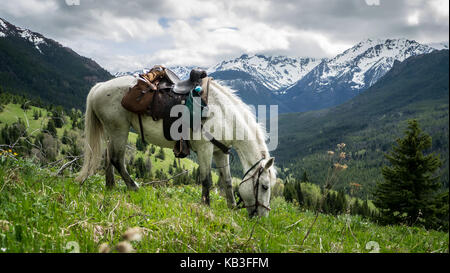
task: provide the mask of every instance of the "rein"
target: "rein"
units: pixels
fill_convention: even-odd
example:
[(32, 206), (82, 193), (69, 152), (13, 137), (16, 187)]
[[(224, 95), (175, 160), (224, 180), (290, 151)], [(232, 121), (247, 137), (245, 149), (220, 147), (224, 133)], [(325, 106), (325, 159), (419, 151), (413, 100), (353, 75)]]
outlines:
[(255, 204), (251, 205), (246, 205), (242, 198), (240, 200), (238, 204), (242, 202), (243, 206), (237, 208), (245, 208), (254, 207), (252, 214), (256, 214), (257, 210), (258, 207), (262, 207), (270, 211), (271, 209), (272, 208), (266, 206), (258, 201), (259, 183), (260, 177), (264, 170), (263, 167), (259, 167), (254, 173), (253, 175), (246, 179), (243, 179), (265, 158), (262, 158), (259, 160), (249, 168), (242, 178), (242, 182), (239, 184), (239, 188), (244, 182), (248, 181), (253, 178), (257, 175), (256, 182), (253, 183), (253, 187), (255, 200)]

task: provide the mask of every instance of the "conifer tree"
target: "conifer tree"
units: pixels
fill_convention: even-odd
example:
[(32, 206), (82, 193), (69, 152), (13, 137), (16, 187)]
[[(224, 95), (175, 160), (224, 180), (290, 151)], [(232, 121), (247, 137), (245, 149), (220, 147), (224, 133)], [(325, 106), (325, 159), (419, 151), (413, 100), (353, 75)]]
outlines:
[(49, 119), (49, 121), (48, 121), (46, 129), (50, 135), (51, 134), (54, 138), (55, 137), (57, 136), (57, 132), (55, 124), (53, 119)]
[(303, 206), (304, 204), (304, 198), (301, 187), (301, 182), (299, 181), (295, 181), (294, 184), (294, 190), (296, 197), (297, 200), (300, 206)]
[(302, 177), (301, 181), (304, 182), (309, 182), (309, 178), (308, 177), (306, 171), (304, 171)]
[(432, 141), (430, 136), (422, 132), (417, 121), (418, 120), (409, 120), (407, 129), (405, 132), (405, 137), (397, 140), (391, 153), (385, 155), (386, 159), (390, 162), (390, 166), (384, 166), (382, 169), (383, 181), (377, 184), (374, 194), (375, 199), (374, 204), (380, 209), (381, 215), (381, 220), (388, 224), (403, 223), (411, 225), (421, 222), (427, 226), (432, 222), (435, 217), (436, 209), (434, 200), (439, 186), (438, 182), (439, 176), (435, 175), (436, 170), (441, 166), (441, 162), (439, 158), (433, 154), (425, 155), (424, 152), (431, 147)]

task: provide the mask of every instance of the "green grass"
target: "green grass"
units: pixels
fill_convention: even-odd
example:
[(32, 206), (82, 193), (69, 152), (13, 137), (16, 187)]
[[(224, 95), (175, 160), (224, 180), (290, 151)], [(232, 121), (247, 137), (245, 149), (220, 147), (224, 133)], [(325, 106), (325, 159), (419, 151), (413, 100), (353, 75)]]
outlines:
[(200, 204), (201, 187), (196, 185), (179, 186), (169, 185), (154, 187), (143, 187), (137, 192), (127, 191), (121, 180), (114, 190), (109, 191), (104, 188), (104, 176), (95, 175), (88, 179), (83, 186), (76, 184), (71, 176), (55, 177), (49, 169), (41, 169), (29, 161), (8, 159), (4, 155), (0, 165), (0, 252), (67, 252), (66, 246), (76, 241), (81, 252), (97, 252), (100, 244), (105, 243), (114, 245), (121, 241), (122, 234), (130, 227), (141, 227), (144, 234), (141, 241), (132, 243), (137, 252), (370, 252), (365, 246), (372, 241), (378, 243), (381, 252), (448, 252), (449, 244), (448, 232), (428, 231), (423, 228), (399, 226), (378, 226), (359, 217), (320, 215), (310, 234), (302, 246), (302, 241), (314, 218), (314, 213), (301, 211), (293, 205), (278, 197), (271, 201), (272, 210), (268, 218), (249, 219), (244, 210), (231, 210), (227, 208), (225, 199), (213, 189), (211, 199), (211, 207)]
[[(11, 103), (4, 106), (4, 110), (0, 114), (0, 128), (4, 127), (7, 124), (11, 125), (12, 124), (20, 119), (24, 122), (27, 128), (28, 133), (35, 135), (43, 128), (45, 128), (47, 124), (49, 119), (47, 110), (33, 106), (25, 112), (20, 106), (20, 104), (13, 104)], [(63, 134), (64, 130), (72, 130), (69, 117), (66, 117), (66, 122), (62, 128), (57, 128), (57, 133), (60, 138)], [(38, 120), (34, 120), (33, 115), (33, 110), (42, 111), (42, 116)]]

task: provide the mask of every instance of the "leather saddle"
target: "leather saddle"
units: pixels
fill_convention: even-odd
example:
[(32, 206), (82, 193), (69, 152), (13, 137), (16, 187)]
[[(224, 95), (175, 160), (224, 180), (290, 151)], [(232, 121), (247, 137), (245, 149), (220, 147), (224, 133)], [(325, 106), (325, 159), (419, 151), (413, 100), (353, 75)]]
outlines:
[(136, 85), (130, 88), (124, 96), (122, 100), (122, 106), (126, 109), (139, 115), (141, 130), (141, 136), (144, 141), (141, 116), (143, 114), (151, 116), (155, 121), (163, 119), (163, 123), (164, 135), (167, 140), (176, 141), (174, 152), (176, 157), (184, 157), (189, 155), (189, 145), (188, 141), (181, 139), (172, 139), (170, 132), (171, 125), (180, 117), (170, 117), (170, 112), (173, 106), (181, 104), (185, 104), (189, 95), (197, 86), (201, 86), (203, 78), (207, 77), (206, 71), (198, 69), (191, 70), (189, 79), (182, 80), (172, 71), (162, 66), (157, 65), (151, 69), (148, 73), (140, 74)]

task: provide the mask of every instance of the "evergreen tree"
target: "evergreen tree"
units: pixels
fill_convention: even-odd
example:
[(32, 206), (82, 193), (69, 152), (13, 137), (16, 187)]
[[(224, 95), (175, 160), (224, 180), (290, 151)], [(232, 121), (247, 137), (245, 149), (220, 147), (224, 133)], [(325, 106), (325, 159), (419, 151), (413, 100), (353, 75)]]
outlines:
[(345, 194), (343, 190), (339, 190), (337, 195), (336, 204), (336, 208), (338, 213), (345, 213), (345, 212), (347, 209), (347, 200)]
[(71, 141), (70, 137), (69, 139), (68, 131), (66, 130), (64, 130), (63, 135), (61, 138), (61, 142), (64, 144), (69, 144)]
[(139, 134), (136, 141), (136, 148), (137, 150), (145, 152), (147, 145), (143, 142), (141, 137), (140, 134)]
[(303, 206), (304, 204), (304, 198), (301, 187), (301, 182), (299, 181), (295, 181), (294, 184), (294, 188), (295, 196), (300, 206)]
[(154, 154), (156, 150), (155, 146), (154, 145), (150, 145), (150, 154)]
[(292, 182), (288, 180), (285, 185), (284, 187), (283, 194), (284, 197), (287, 202), (292, 202), (295, 198), (295, 190)]
[(165, 153), (162, 147), (161, 147), (158, 154), (157, 153), (156, 158), (160, 159), (161, 160), (165, 160)]
[(33, 118), (34, 120), (38, 120), (39, 118), (39, 114), (37, 110), (34, 110), (33, 113)]
[(302, 177), (301, 181), (304, 182), (309, 182), (309, 178), (308, 177), (306, 171), (304, 171)]
[(49, 119), (48, 123), (47, 124), (46, 131), (54, 137), (58, 136), (57, 135), (57, 132), (54, 120), (53, 119)]
[(380, 209), (381, 215), (381, 220), (386, 223), (393, 224), (402, 222), (411, 225), (419, 223), (419, 219), (423, 219), (425, 226), (429, 226), (435, 217), (436, 209), (434, 205), (434, 201), (439, 184), (437, 182), (440, 177), (434, 175), (437, 169), (441, 166), (441, 162), (439, 158), (433, 154), (425, 155), (423, 152), (431, 147), (432, 141), (430, 136), (422, 132), (416, 120), (410, 120), (404, 138), (396, 140), (397, 144), (393, 146), (393, 151), (389, 154), (385, 155), (391, 166), (383, 166), (382, 171), (384, 181), (377, 184), (374, 194), (374, 204)]

